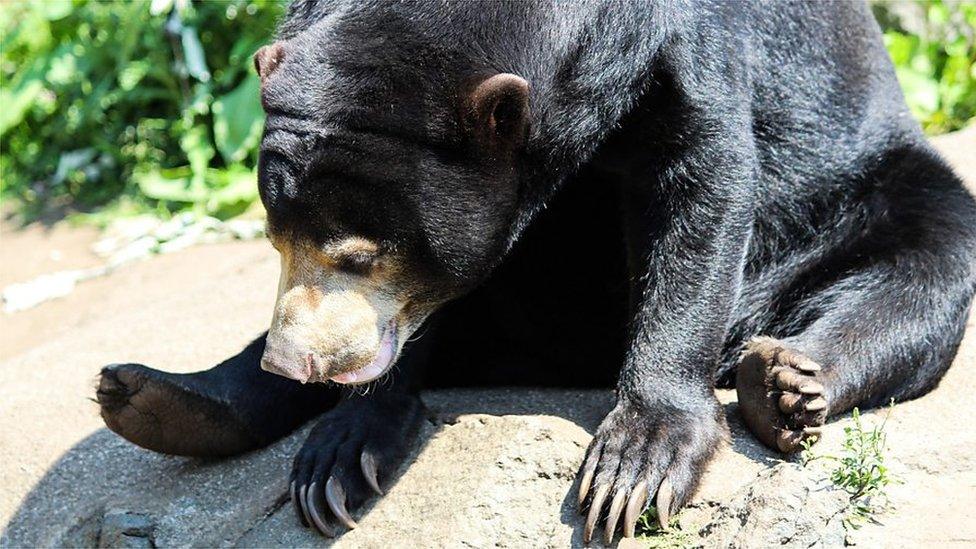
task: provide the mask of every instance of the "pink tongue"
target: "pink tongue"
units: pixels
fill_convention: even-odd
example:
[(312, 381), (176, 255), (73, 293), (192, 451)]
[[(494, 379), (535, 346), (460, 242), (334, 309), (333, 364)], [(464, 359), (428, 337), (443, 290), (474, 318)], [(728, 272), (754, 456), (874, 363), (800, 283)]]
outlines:
[(341, 384), (362, 383), (370, 381), (382, 375), (387, 369), (395, 354), (395, 340), (396, 328), (395, 321), (392, 319), (385, 329), (381, 339), (379, 352), (372, 362), (368, 365), (360, 369), (335, 375), (329, 379), (335, 382)]

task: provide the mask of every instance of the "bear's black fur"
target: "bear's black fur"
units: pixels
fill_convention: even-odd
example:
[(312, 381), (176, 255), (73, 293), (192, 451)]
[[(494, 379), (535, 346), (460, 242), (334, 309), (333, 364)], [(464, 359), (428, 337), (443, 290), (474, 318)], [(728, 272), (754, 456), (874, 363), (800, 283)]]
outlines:
[[(618, 403), (598, 429), (582, 470), (581, 503), (592, 503), (586, 538), (610, 499), (609, 537), (626, 504), (624, 531), (653, 494), (664, 517), (687, 501), (726, 427), (712, 388), (733, 385), (739, 356), (756, 335), (778, 339), (766, 382), (775, 390), (827, 401), (830, 415), (918, 396), (934, 387), (953, 359), (976, 285), (976, 205), (946, 164), (933, 152), (906, 107), (875, 21), (861, 2), (687, 0), (672, 2), (363, 2), (295, 1), (281, 25), (273, 75), (262, 90), (268, 117), (259, 181), (271, 229), (325, 243), (338, 235), (364, 235), (404, 254), (425, 298), (443, 305), (405, 348), (389, 380), (364, 395), (323, 384), (301, 385), (259, 370), (263, 340), (210, 372), (181, 377), (131, 365), (106, 368), (99, 393), (108, 425), (136, 443), (167, 453), (228, 454), (265, 444), (329, 407), (296, 459), (291, 486), (302, 521), (329, 535), (380, 485), (405, 453), (422, 417), (419, 388), (472, 385), (617, 386)], [(471, 82), (499, 73), (517, 74), (529, 84), (528, 112), (505, 113), (513, 127), (504, 143), (485, 143), (464, 117)], [(176, 419), (181, 407), (222, 406), (197, 432), (241, 431), (235, 442), (208, 445), (164, 414), (150, 428), (118, 414), (145, 387), (155, 387)], [(793, 417), (777, 427), (801, 436), (824, 419)], [(817, 382), (781, 380), (785, 348), (796, 367)]]

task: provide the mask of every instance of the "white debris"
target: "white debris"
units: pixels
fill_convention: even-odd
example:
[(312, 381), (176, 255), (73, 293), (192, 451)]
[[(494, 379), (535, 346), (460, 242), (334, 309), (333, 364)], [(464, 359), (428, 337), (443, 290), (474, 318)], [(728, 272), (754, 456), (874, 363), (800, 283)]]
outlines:
[(104, 238), (95, 243), (92, 248), (95, 253), (104, 257), (111, 255), (115, 251), (151, 234), (163, 221), (148, 215), (139, 216), (119, 219), (111, 223), (104, 233)]
[(3, 304), (3, 310), (8, 313), (29, 309), (47, 300), (65, 296), (71, 293), (78, 282), (106, 274), (110, 271), (110, 267), (104, 266), (81, 270), (66, 270), (40, 276), (32, 280), (7, 286), (0, 294)]
[(259, 238), (264, 235), (265, 225), (263, 220), (235, 220), (228, 221), (224, 224), (225, 228), (236, 238), (242, 240), (250, 240)]
[(127, 263), (137, 260), (145, 259), (151, 256), (159, 248), (159, 241), (151, 236), (146, 235), (128, 244), (110, 255), (108, 259), (108, 264), (114, 268)]
[[(104, 236), (92, 246), (93, 253), (106, 258), (106, 265), (90, 269), (62, 271), (41, 276), (26, 282), (9, 285), (0, 292), (4, 311), (9, 313), (30, 308), (48, 300), (69, 295), (78, 282), (108, 273), (118, 267), (131, 262), (146, 259), (154, 255), (175, 252), (196, 244), (220, 242), (232, 240), (251, 240), (263, 236), (265, 224), (262, 219), (221, 221), (213, 217), (197, 216), (191, 213), (181, 213), (168, 220), (162, 220), (149, 216), (142, 216), (120, 219), (112, 223), (104, 232)], [(52, 258), (61, 254), (56, 251), (52, 251)]]

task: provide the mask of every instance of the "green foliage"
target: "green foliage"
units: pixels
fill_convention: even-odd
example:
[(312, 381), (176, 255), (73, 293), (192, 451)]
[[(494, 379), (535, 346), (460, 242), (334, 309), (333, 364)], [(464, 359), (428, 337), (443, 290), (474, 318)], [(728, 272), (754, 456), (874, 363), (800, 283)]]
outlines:
[(852, 413), (852, 424), (844, 428), (844, 437), (841, 456), (825, 455), (814, 455), (811, 449), (812, 442), (805, 441), (802, 456), (805, 465), (816, 458), (832, 461), (834, 465), (830, 472), (830, 478), (833, 483), (850, 493), (851, 507), (847, 519), (848, 526), (856, 528), (884, 506), (878, 502), (884, 500), (884, 490), (894, 479), (885, 463), (886, 437), (884, 430), (888, 419), (894, 407), (893, 399), (883, 422), (870, 429), (866, 428), (861, 419), (859, 409), (855, 407)]
[(695, 538), (692, 533), (683, 531), (676, 514), (671, 520), (668, 529), (664, 529), (660, 526), (656, 507), (652, 505), (638, 518), (635, 530), (635, 535), (646, 547), (654, 549), (681, 549), (692, 546), (692, 542)]
[(913, 113), (921, 122), (927, 133), (934, 134), (946, 132), (961, 128), (976, 115), (976, 4), (970, 0), (915, 0), (911, 2), (886, 0), (874, 2), (874, 11), (884, 30), (884, 41), (893, 62), (907, 102)]
[(152, 208), (165, 212), (185, 209), (225, 217), (239, 213), (257, 198), (254, 169), (263, 121), (256, 76), (250, 59), (256, 49), (268, 41), (284, 6), (278, 0), (236, 0), (216, 2), (190, 2), (186, 0), (144, 0), (109, 2), (89, 0), (35, 0), (0, 3), (0, 105), (0, 190), (5, 198), (17, 199), (28, 218), (50, 208), (65, 206), (86, 209), (121, 197), (141, 210)]

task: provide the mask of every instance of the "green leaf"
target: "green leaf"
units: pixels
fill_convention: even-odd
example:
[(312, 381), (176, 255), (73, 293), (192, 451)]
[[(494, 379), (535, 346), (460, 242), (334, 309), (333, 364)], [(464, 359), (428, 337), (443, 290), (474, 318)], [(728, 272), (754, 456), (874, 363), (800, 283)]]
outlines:
[(197, 186), (202, 186), (204, 181), (205, 174), (210, 161), (214, 155), (214, 150), (210, 143), (207, 128), (202, 125), (195, 125), (183, 134), (180, 140), (180, 145), (186, 156), (189, 161), (193, 176), (193, 183)]
[(181, 39), (186, 66), (190, 75), (202, 82), (206, 82), (210, 80), (210, 73), (207, 66), (203, 48), (196, 30), (194, 27), (183, 27), (181, 34)]
[(216, 146), (227, 163), (230, 164), (243, 161), (258, 144), (262, 131), (264, 118), (260, 101), (260, 83), (258, 77), (249, 72), (244, 81), (232, 91), (216, 100), (212, 108), (214, 116), (214, 131)]
[(206, 200), (207, 192), (205, 188), (194, 188), (191, 182), (191, 170), (187, 167), (177, 169), (140, 171), (133, 174), (133, 178), (142, 193), (149, 198), (164, 201), (191, 203), (197, 203)]
[(927, 16), (929, 24), (933, 26), (943, 26), (949, 20), (949, 10), (945, 5), (938, 3), (933, 3), (928, 7)]
[(120, 88), (125, 91), (132, 91), (149, 72), (150, 68), (150, 63), (140, 60), (129, 62), (118, 74), (118, 80)]
[(207, 202), (207, 210), (211, 213), (215, 213), (229, 206), (240, 204), (249, 204), (258, 198), (257, 176), (254, 171), (239, 165), (235, 165), (222, 170), (209, 170), (208, 181), (212, 187), (218, 187), (211, 194)]
[(6, 89), (0, 89), (0, 105), (4, 105), (0, 110), (0, 136), (4, 135), (9, 129), (20, 124), (26, 113), (44, 88), (42, 81), (38, 78), (23, 82), (15, 91), (11, 92)]
[(69, 52), (65, 52), (52, 59), (50, 63), (50, 67), (46, 75), (46, 79), (51, 85), (56, 86), (67, 85), (77, 80), (80, 76), (78, 70), (76, 56)]
[(926, 117), (939, 109), (939, 94), (938, 83), (924, 74), (907, 67), (897, 67), (896, 73), (905, 95), (906, 100), (912, 110), (918, 115)]
[(41, 12), (47, 20), (53, 21), (62, 19), (70, 14), (73, 8), (71, 0), (41, 0), (34, 3), (35, 7), (40, 8)]
[(154, 16), (169, 12), (173, 5), (175, 0), (152, 0), (150, 6), (150, 14)]
[(910, 36), (896, 31), (889, 31), (884, 34), (884, 42), (895, 66), (902, 66), (908, 64), (911, 59), (916, 47), (918, 43), (918, 38), (914, 36)]

